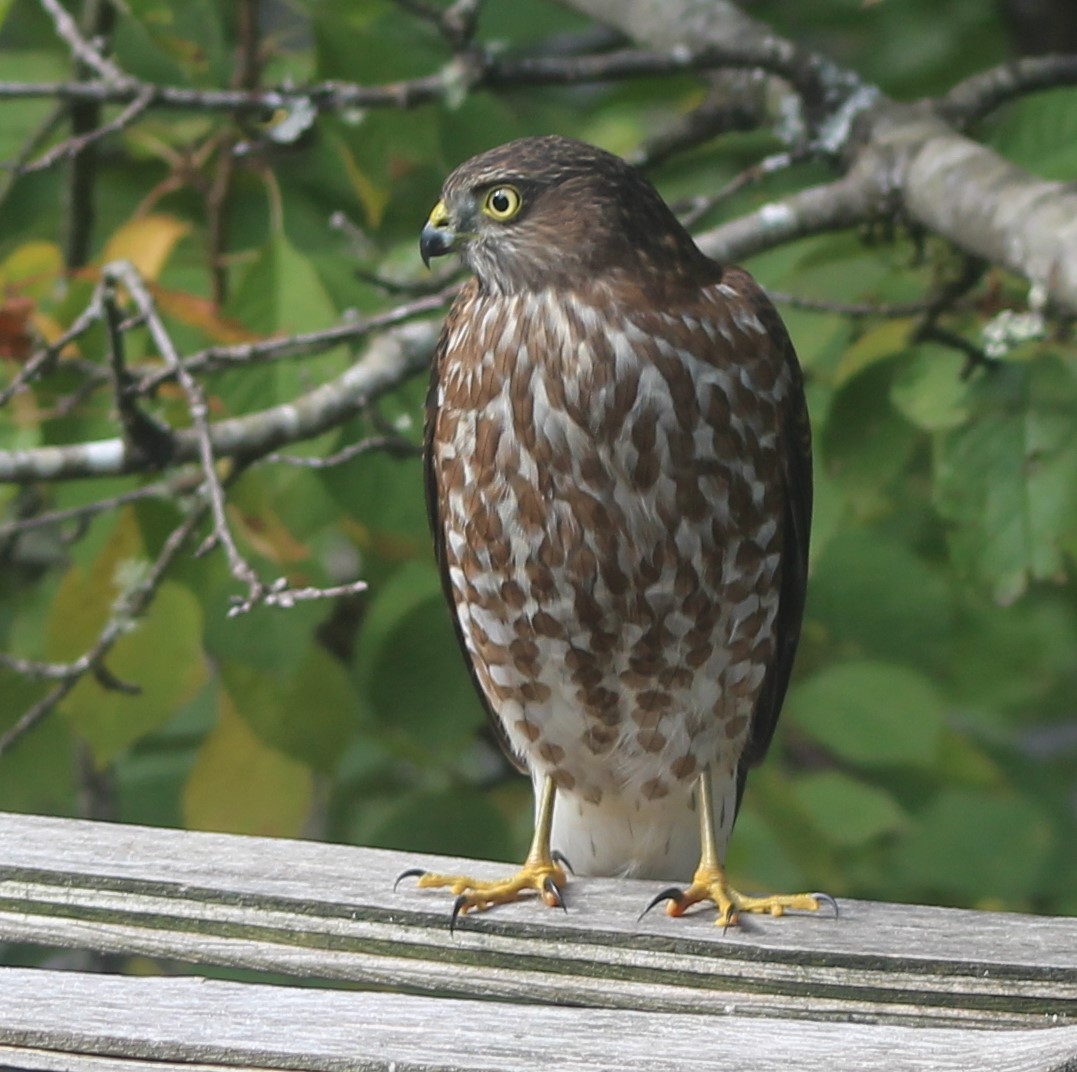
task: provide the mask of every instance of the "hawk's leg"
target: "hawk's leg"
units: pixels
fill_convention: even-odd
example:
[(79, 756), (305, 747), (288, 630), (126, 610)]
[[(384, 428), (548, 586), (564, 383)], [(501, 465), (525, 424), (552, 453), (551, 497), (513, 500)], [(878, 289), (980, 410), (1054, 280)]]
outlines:
[(489, 881), (473, 879), (467, 876), (438, 874), (420, 871), (405, 872), (401, 878), (417, 874), (420, 888), (449, 887), (457, 896), (452, 913), (453, 919), (472, 910), (481, 911), (497, 905), (516, 901), (524, 891), (536, 890), (546, 904), (552, 907), (564, 907), (560, 890), (567, 882), (566, 872), (550, 850), (550, 843), (556, 788), (552, 778), (545, 777), (531, 846), (521, 868), (506, 879)]
[(780, 917), (788, 908), (817, 912), (823, 902), (829, 903), (837, 911), (836, 903), (826, 895), (805, 893), (792, 895), (746, 896), (731, 888), (718, 852), (714, 826), (710, 776), (706, 770), (699, 776), (697, 802), (700, 818), (701, 859), (690, 885), (684, 890), (675, 887), (665, 890), (650, 903), (649, 909), (664, 901), (668, 902), (667, 913), (671, 916), (681, 916), (690, 906), (708, 900), (717, 906), (717, 923), (724, 927), (736, 924), (741, 913), (766, 913)]

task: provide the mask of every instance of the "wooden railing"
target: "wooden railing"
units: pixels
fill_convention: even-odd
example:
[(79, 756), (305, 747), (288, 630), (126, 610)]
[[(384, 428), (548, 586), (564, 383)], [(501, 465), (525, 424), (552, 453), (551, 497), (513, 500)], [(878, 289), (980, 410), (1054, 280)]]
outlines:
[[(703, 911), (675, 921), (658, 911), (636, 921), (656, 883), (580, 879), (569, 885), (565, 913), (527, 902), (464, 918), (449, 934), (449, 896), (392, 884), (401, 869), (424, 864), (497, 876), (505, 867), (306, 842), (251, 838), (0, 814), (0, 942), (148, 957), (162, 974), (125, 976), (33, 968), (0, 967), (0, 1067), (85, 1072), (188, 1069), (404, 1070), (726, 1070), (783, 1069), (1077, 1072), (1077, 920), (841, 900), (840, 919), (827, 914), (756, 920), (724, 934)], [(191, 975), (191, 964), (217, 978)]]

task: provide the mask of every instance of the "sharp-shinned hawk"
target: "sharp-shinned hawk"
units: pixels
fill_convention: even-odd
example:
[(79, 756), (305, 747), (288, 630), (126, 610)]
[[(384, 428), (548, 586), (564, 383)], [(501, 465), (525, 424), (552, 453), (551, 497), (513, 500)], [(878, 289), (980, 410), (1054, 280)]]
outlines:
[(768, 749), (787, 687), (804, 606), (812, 490), (809, 428), (797, 358), (777, 312), (747, 272), (706, 258), (651, 185), (622, 159), (578, 141), (550, 135), (516, 140), (465, 162), (450, 175), (420, 237), (423, 259), (457, 251), (473, 274), (447, 316), (435, 357), (426, 428), (426, 483), (436, 553), (455, 626), (477, 685), (505, 748), (532, 776), (536, 800), (535, 838), (523, 869), (501, 883), (422, 873), (420, 885), (453, 887), (456, 913), (512, 900), (527, 888), (560, 905), (566, 859), (577, 873), (692, 880), (687, 890), (665, 890), (671, 915), (702, 899), (714, 901), (724, 924), (743, 912), (819, 907), (815, 895), (749, 898), (729, 887), (722, 862), (749, 771)]

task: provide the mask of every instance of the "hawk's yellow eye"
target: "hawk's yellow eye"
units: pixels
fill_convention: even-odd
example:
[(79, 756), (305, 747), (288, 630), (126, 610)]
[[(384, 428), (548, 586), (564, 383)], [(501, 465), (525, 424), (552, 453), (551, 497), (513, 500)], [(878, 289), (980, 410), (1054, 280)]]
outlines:
[(483, 203), (483, 212), (492, 219), (502, 222), (510, 220), (517, 215), (522, 206), (522, 199), (515, 187), (508, 185), (493, 187), (487, 194)]

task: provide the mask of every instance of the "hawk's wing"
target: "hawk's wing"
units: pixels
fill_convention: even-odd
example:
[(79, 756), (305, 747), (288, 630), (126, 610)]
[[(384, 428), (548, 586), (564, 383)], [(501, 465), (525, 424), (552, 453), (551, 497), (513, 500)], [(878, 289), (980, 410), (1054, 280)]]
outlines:
[(474, 300), (478, 290), (477, 280), (471, 279), (463, 287), (446, 317), (433, 357), (425, 408), (423, 464), (424, 472), (424, 488), (428, 519), (433, 539), (435, 557), (454, 630), (474, 688), (482, 703), (493, 731), (502, 749), (516, 767), (524, 773), (527, 769), (510, 745), (501, 721), (492, 710), (476, 673), (472, 655), (467, 646), (457, 611), (449, 574), (445, 549), (445, 533), (441, 518), (440, 491), (433, 459), (434, 454), (433, 445), (438, 404), (438, 391), (442, 362), (448, 339), (461, 316), (465, 315), (468, 305)]
[(811, 435), (801, 372), (792, 343), (777, 312), (765, 296), (753, 286), (757, 314), (766, 327), (779, 358), (791, 369), (793, 385), (782, 421), (781, 443), (784, 490), (783, 533), (780, 572), (781, 576), (774, 655), (765, 675), (751, 724), (749, 739), (738, 765), (738, 806), (743, 793), (748, 770), (762, 761), (771, 742), (787, 690), (800, 634), (806, 594), (809, 542), (813, 494)]

